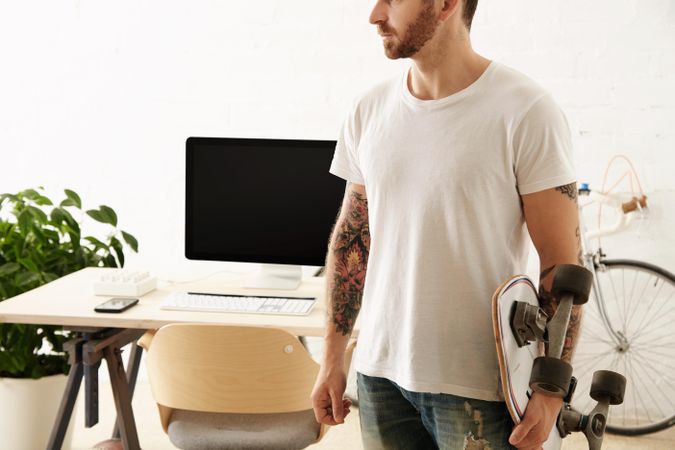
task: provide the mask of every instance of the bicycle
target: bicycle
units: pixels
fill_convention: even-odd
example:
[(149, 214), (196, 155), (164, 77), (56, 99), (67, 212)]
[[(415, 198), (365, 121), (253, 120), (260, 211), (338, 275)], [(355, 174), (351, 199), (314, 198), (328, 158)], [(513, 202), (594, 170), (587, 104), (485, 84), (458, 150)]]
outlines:
[(628, 379), (623, 404), (612, 409), (608, 418), (607, 432), (624, 435), (640, 435), (662, 430), (675, 424), (675, 333), (668, 334), (675, 321), (675, 279), (675, 275), (664, 269), (649, 263), (626, 259), (607, 259), (601, 248), (592, 249), (589, 243), (591, 239), (619, 231), (628, 225), (631, 216), (647, 208), (647, 198), (643, 195), (624, 202), (616, 195), (593, 191), (586, 185), (580, 185), (579, 199), (586, 196), (594, 201), (616, 207), (619, 213), (619, 221), (610, 227), (587, 232), (583, 219), (583, 208), (589, 204), (579, 205), (580, 233), (584, 266), (593, 273), (594, 279), (590, 300), (584, 307), (578, 343), (572, 362), (578, 382), (572, 404), (575, 409), (585, 412), (593, 401), (588, 394), (593, 372), (600, 369), (609, 369), (620, 373)]

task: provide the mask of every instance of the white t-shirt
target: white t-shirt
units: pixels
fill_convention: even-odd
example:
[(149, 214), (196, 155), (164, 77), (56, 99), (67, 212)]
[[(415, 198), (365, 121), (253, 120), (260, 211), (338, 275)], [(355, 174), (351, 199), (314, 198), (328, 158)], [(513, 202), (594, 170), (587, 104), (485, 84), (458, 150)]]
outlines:
[(443, 99), (423, 101), (413, 96), (407, 88), (407, 72), (374, 88), (361, 98), (343, 126), (329, 172), (366, 188), (371, 242), (360, 319), (360, 332), (354, 362), (356, 370), (367, 375), (389, 378), (408, 391), (446, 393), (485, 400), (502, 400), (497, 357), (491, 321), (491, 298), (495, 289), (509, 277), (525, 272), (529, 242), (519, 196), (575, 182), (571, 158), (571, 137), (565, 116), (549, 94), (530, 78), (494, 60), (480, 77), (468, 87)]

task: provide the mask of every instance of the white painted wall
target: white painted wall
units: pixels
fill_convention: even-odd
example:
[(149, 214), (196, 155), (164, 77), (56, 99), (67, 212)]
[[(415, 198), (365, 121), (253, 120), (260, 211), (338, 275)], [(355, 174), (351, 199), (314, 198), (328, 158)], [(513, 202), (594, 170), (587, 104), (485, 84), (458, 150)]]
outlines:
[[(250, 270), (252, 265), (186, 261), (183, 255), (184, 141), (190, 135), (334, 139), (352, 99), (368, 87), (400, 70), (407, 63), (384, 58), (380, 41), (367, 19), (374, 0), (139, 1), (51, 0), (0, 2), (0, 192), (42, 185), (55, 194), (67, 187), (79, 192), (88, 208), (107, 203), (118, 212), (121, 227), (139, 237), (141, 254), (128, 256), (128, 268), (149, 268), (165, 278), (182, 279), (223, 269)], [(578, 178), (599, 187), (607, 161), (615, 154), (624, 153), (634, 162), (652, 203), (650, 214), (633, 231), (603, 241), (607, 255), (645, 259), (675, 272), (675, 3), (671, 0), (517, 0), (480, 0), (472, 31), (473, 46), (482, 54), (524, 72), (551, 91), (566, 112), (573, 134)], [(321, 351), (320, 340), (310, 342), (315, 356)], [(537, 260), (532, 258), (529, 273), (537, 275)], [(620, 166), (614, 167), (613, 180), (623, 172)], [(139, 379), (147, 378), (142, 364)], [(84, 230), (101, 230), (89, 224)]]
[[(186, 262), (183, 256), (184, 142), (189, 135), (334, 139), (351, 100), (361, 91), (401, 69), (405, 63), (388, 61), (383, 55), (379, 38), (367, 20), (373, 1), (354, 0), (160, 1), (55, 1), (0, 2), (0, 191), (10, 191), (43, 184), (51, 193), (69, 187), (80, 193), (89, 208), (104, 203), (117, 210), (122, 227), (139, 237), (141, 254), (129, 256), (129, 267), (150, 267), (167, 276), (180, 277), (192, 271), (218, 270), (223, 264)], [(552, 92), (567, 114), (573, 133), (578, 177), (598, 187), (608, 158), (617, 153), (627, 154), (634, 162), (652, 202), (652, 212), (639, 234), (627, 234), (605, 242), (606, 253), (650, 260), (675, 271), (674, 193), (675, 141), (675, 3), (670, 0), (518, 1), (480, 0), (472, 33), (473, 46), (481, 53), (528, 74)]]

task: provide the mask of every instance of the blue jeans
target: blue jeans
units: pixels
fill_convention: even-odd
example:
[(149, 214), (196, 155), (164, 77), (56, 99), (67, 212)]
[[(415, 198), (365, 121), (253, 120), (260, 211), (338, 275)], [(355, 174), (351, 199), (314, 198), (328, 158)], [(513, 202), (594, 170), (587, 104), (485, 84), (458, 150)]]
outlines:
[(516, 449), (507, 442), (514, 426), (504, 402), (494, 402), (472, 399), (441, 393), (420, 393), (407, 391), (388, 379), (368, 376), (357, 372), (357, 380), (360, 421), (364, 450), (423, 450), (430, 449), (453, 450), (491, 450)]

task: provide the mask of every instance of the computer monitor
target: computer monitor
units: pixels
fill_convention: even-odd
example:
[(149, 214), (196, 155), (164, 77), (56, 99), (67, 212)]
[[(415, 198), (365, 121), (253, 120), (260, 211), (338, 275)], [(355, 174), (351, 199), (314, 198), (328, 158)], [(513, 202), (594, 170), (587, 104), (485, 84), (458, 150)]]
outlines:
[(336, 141), (189, 137), (186, 142), (186, 191), (185, 254), (188, 259), (262, 263), (261, 269), (244, 285), (251, 288), (296, 289), (302, 277), (301, 265), (324, 266), (329, 238), (344, 195), (345, 181), (328, 172), (335, 147)]

